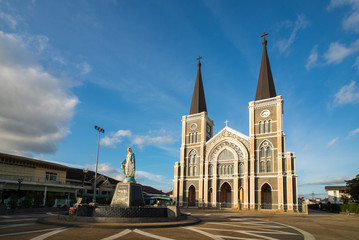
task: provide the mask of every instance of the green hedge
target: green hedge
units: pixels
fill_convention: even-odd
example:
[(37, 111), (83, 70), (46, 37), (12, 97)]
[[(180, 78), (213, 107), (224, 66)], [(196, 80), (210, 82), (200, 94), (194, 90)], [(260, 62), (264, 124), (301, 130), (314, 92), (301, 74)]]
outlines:
[(342, 212), (346, 212), (347, 210), (351, 213), (359, 213), (359, 204), (354, 204), (354, 203), (352, 204), (345, 204), (341, 205), (341, 210)]

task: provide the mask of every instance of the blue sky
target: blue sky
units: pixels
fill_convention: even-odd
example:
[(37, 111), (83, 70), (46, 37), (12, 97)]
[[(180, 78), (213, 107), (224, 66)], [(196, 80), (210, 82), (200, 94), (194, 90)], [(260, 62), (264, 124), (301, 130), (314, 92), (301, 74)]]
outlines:
[(179, 159), (181, 116), (188, 114), (197, 70), (197, 56), (202, 55), (202, 73), (209, 115), (215, 122), (215, 134), (225, 126), (224, 121), (228, 120), (231, 128), (248, 135), (248, 102), (254, 100), (262, 50), (260, 34), (268, 32), (268, 52), (277, 93), (284, 98), (284, 130), (286, 134), (286, 151), (295, 151), (299, 190), (302, 195), (314, 193), (318, 196), (325, 197), (324, 185), (341, 183), (359, 173), (357, 147), (359, 136), (359, 86), (359, 1), (350, 0), (328, 1), (146, 1), (80, 1), (11, 1), (1, 0), (0, 5), (0, 151), (63, 163), (71, 166), (93, 168), (96, 161), (97, 133), (94, 129), (95, 124), (105, 129), (100, 148), (100, 172), (121, 179), (120, 162), (125, 158), (127, 146), (132, 146), (136, 155), (137, 181), (167, 191), (172, 190), (173, 166)]

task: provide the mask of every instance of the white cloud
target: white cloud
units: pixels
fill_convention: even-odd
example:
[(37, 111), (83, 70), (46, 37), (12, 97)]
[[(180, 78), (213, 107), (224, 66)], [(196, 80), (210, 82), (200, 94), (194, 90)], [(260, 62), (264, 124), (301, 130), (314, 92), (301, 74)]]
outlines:
[(86, 62), (84, 62), (80, 64), (77, 64), (77, 68), (80, 72), (80, 73), (84, 75), (89, 74), (92, 70), (91, 66)]
[(327, 9), (331, 10), (337, 7), (345, 5), (350, 5), (351, 9), (349, 13), (347, 14), (343, 20), (342, 24), (344, 29), (348, 31), (359, 32), (359, 1), (355, 0), (331, 0), (331, 1)]
[(334, 103), (336, 106), (345, 104), (350, 103), (358, 103), (359, 101), (359, 90), (357, 86), (355, 81), (352, 81), (349, 85), (345, 85), (335, 94)]
[(156, 145), (171, 144), (175, 142), (176, 141), (173, 137), (168, 135), (162, 136), (140, 135), (135, 135), (129, 130), (120, 130), (115, 133), (111, 133), (110, 136), (107, 136), (101, 139), (101, 144), (105, 146), (113, 147), (118, 143), (122, 142), (125, 136), (126, 137), (127, 137), (131, 144), (136, 145), (140, 148), (143, 148), (144, 146), (151, 145)]
[(301, 14), (302, 15), (298, 15), (296, 20), (294, 24), (294, 26), (288, 39), (282, 40), (278, 42), (278, 47), (280, 52), (283, 53), (287, 51), (291, 46), (294, 42), (296, 38), (297, 34), (299, 30), (304, 29), (309, 25), (309, 21), (306, 19), (305, 15)]
[(9, 28), (16, 29), (18, 23), (16, 19), (14, 19), (16, 18), (8, 14), (1, 12), (0, 13), (0, 19), (6, 20), (4, 21), (11, 27)]
[(343, 59), (357, 51), (358, 49), (347, 47), (342, 44), (338, 42), (335, 42), (330, 44), (329, 48), (325, 54), (324, 53), (324, 57), (326, 60), (327, 64), (331, 64), (332, 63), (337, 64), (343, 61)]
[(71, 93), (71, 89), (64, 84), (64, 81), (50, 74), (35, 62), (36, 58), (29, 48), (34, 48), (40, 51), (45, 47), (46, 37), (27, 36), (14, 34), (10, 34), (0, 31), (0, 103), (0, 129), (1, 133), (0, 138), (0, 151), (26, 155), (31, 155), (31, 153), (54, 153), (57, 149), (57, 143), (70, 133), (68, 126), (68, 122), (72, 118), (78, 99)]
[(333, 139), (327, 144), (327, 147), (332, 147), (339, 139), (339, 137), (337, 137)]
[(317, 65), (318, 55), (318, 50), (317, 52), (318, 45), (315, 45), (312, 49), (310, 54), (307, 59), (306, 69), (308, 69), (308, 70)]
[(359, 134), (359, 128), (353, 130), (349, 133), (349, 137), (354, 136), (358, 134)]
[(158, 175), (150, 173), (145, 171), (139, 171), (141, 170), (137, 171), (136, 170), (135, 176), (136, 174), (136, 180), (141, 181), (149, 180), (152, 181), (160, 183), (163, 183), (165, 179), (164, 178), (162, 175)]
[(298, 184), (298, 186), (311, 185), (327, 185), (342, 184), (340, 183), (345, 184), (345, 180), (348, 180), (348, 178), (344, 177), (338, 177), (340, 178), (327, 179), (314, 181), (312, 182), (308, 182), (300, 184)]
[(116, 144), (122, 142), (122, 137), (131, 137), (132, 135), (131, 131), (129, 130), (120, 130), (115, 133), (111, 133), (110, 136), (105, 136), (105, 137), (101, 139), (101, 145), (105, 146), (109, 146), (112, 147)]

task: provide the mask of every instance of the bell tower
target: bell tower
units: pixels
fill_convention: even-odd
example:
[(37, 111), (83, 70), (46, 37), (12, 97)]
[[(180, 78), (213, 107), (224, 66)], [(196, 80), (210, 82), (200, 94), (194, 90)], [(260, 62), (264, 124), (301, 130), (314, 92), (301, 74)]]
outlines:
[(201, 72), (201, 61), (202, 57), (198, 57), (198, 68), (189, 115), (182, 116), (182, 142), (180, 150), (180, 162), (175, 165), (174, 191), (174, 198), (178, 203), (181, 206), (185, 204), (192, 205), (199, 205), (204, 201), (203, 192), (205, 180), (205, 171), (208, 171), (208, 166), (205, 165), (205, 144), (213, 135), (213, 121), (208, 117)]
[[(282, 210), (290, 204), (296, 203), (296, 176), (294, 170), (294, 153), (289, 153), (285, 154), (285, 135), (283, 131), (283, 101), (282, 96), (277, 96), (270, 66), (267, 50), (267, 41), (265, 37), (269, 34), (264, 32), (263, 36), (263, 50), (255, 100), (249, 103), (250, 139), (251, 144), (249, 178), (249, 189), (251, 189), (249, 196), (251, 208), (255, 207), (253, 203), (257, 202), (259, 206), (263, 206), (270, 205), (274, 208)], [(271, 177), (276, 174), (275, 178)]]

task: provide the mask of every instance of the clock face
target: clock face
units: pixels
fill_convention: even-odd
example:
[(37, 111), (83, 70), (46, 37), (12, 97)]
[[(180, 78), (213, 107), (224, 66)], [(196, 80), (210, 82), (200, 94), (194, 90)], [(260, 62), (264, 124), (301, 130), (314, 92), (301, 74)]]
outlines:
[(270, 115), (270, 111), (268, 110), (263, 110), (260, 115), (262, 115), (260, 116), (264, 118), (269, 116)]
[(211, 131), (211, 129), (209, 125), (207, 125), (207, 133), (210, 133)]
[(197, 128), (197, 124), (192, 124), (190, 127), (191, 130), (195, 130)]

